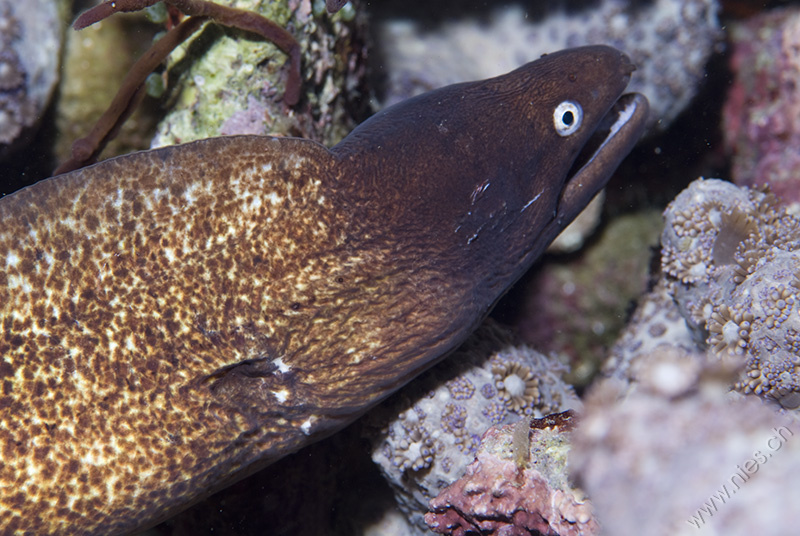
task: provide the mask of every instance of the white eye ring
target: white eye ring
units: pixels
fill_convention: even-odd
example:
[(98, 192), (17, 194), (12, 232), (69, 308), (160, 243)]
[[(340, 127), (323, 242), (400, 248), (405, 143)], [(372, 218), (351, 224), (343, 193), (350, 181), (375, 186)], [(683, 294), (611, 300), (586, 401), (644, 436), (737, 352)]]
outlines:
[(563, 137), (571, 135), (582, 125), (583, 113), (581, 106), (576, 102), (567, 100), (560, 103), (555, 109), (553, 115), (554, 126), (557, 134)]

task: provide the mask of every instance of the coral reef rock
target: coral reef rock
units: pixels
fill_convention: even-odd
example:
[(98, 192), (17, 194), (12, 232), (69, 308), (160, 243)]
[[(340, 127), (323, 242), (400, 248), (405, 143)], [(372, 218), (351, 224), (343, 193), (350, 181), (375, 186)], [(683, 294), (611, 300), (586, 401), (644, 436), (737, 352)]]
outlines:
[[(67, 29), (61, 72), (62, 81), (56, 97), (56, 124), (59, 132), (54, 149), (58, 160), (62, 161), (70, 158), (73, 142), (89, 133), (97, 121), (109, 106), (120, 87), (121, 82), (136, 59), (149, 45), (158, 27), (149, 22), (143, 15), (138, 14), (115, 15), (79, 31)], [(137, 106), (131, 116), (123, 123), (115, 137), (111, 139), (102, 154), (106, 158), (148, 148), (160, 113), (156, 106)]]
[(720, 357), (744, 362), (744, 373), (734, 386), (736, 390), (772, 398), (789, 408), (800, 407), (800, 244), (800, 222), (777, 204), (772, 194), (713, 179), (695, 181), (670, 204), (665, 212), (665, 227), (662, 237), (662, 266), (670, 291), (696, 340)]
[(717, 358), (662, 345), (638, 357), (632, 372), (635, 381), (631, 384), (608, 378), (595, 386), (585, 399), (585, 411), (573, 435), (569, 463), (577, 482), (592, 499), (597, 519), (606, 533), (618, 536), (664, 536), (704, 534), (755, 534), (776, 536), (795, 533), (800, 516), (796, 507), (800, 498), (800, 423), (795, 412), (787, 412), (756, 398), (729, 391), (730, 371)]
[(25, 142), (39, 122), (48, 103), (58, 80), (58, 72), (62, 32), (62, 11), (63, 3), (58, 0), (31, 0), (21, 1), (0, 0), (0, 159), (6, 156)]
[(640, 299), (635, 312), (611, 350), (603, 368), (603, 375), (627, 381), (633, 379), (633, 374), (639, 359), (660, 348), (675, 349), (685, 352), (696, 352), (698, 348), (688, 327), (669, 291), (666, 280), (661, 279), (653, 289)]
[(492, 427), (483, 436), (474, 462), (468, 466), (464, 476), (445, 489), (430, 502), (431, 512), (425, 515), (425, 520), (434, 532), (456, 536), (469, 534), (500, 535), (546, 534), (551, 535), (599, 535), (599, 527), (593, 516), (592, 506), (582, 491), (571, 486), (567, 476), (567, 457), (569, 450), (569, 436), (575, 420), (572, 410), (540, 419), (524, 419), (515, 424)]
[(369, 415), (371, 426), (379, 430), (373, 437), (373, 459), (394, 489), (399, 506), (423, 533), (427, 529), (422, 516), (428, 509), (428, 501), (461, 476), (477, 452), (481, 436), (490, 426), (509, 423), (524, 417), (540, 417), (552, 413), (579, 407), (580, 403), (572, 390), (561, 378), (567, 368), (557, 360), (546, 357), (524, 346), (512, 346), (513, 339), (494, 324), (485, 323), (458, 351), (416, 380)]
[(731, 68), (735, 75), (723, 109), (725, 143), (732, 156), (732, 180), (738, 184), (749, 186), (769, 184), (773, 192), (786, 202), (795, 205), (800, 204), (800, 94), (797, 90), (800, 85), (800, 8), (796, 6), (764, 13), (733, 25), (730, 33), (733, 50), (731, 57)]
[(598, 232), (579, 255), (552, 259), (540, 265), (534, 273), (527, 277), (524, 286), (524, 307), (516, 326), (523, 339), (545, 352), (568, 356), (571, 370), (566, 377), (567, 381), (576, 387), (588, 384), (596, 374), (604, 357), (624, 327), (629, 306), (646, 290), (649, 266), (649, 251), (658, 245), (663, 224), (660, 210), (647, 210), (614, 218)]
[[(258, 0), (235, 1), (236, 8), (254, 11), (287, 28), (298, 41), (302, 52), (303, 76), (301, 104), (289, 110), (281, 101), (286, 69), (286, 56), (268, 41), (239, 32), (226, 30), (217, 25), (211, 25), (169, 57), (170, 70), (180, 78), (171, 101), (175, 104), (159, 126), (152, 144), (156, 147), (221, 135), (250, 134), (288, 135), (313, 139), (329, 146), (339, 142), (355, 125), (357, 120), (351, 116), (354, 101), (361, 98), (360, 89), (364, 72), (363, 19), (358, 8), (348, 5), (333, 15), (326, 13), (324, 3), (308, 0), (282, 0), (278, 2), (265, 2)], [(183, 60), (187, 54), (193, 59), (187, 68)]]
[(598, 43), (608, 44), (626, 52), (637, 67), (628, 90), (644, 93), (651, 104), (651, 124), (663, 129), (683, 110), (694, 95), (705, 74), (705, 64), (721, 37), (717, 16), (718, 6), (715, 0), (656, 0), (644, 3), (634, 3), (623, 0), (605, 0), (601, 2), (567, 2), (565, 9), (551, 7), (543, 19), (532, 21), (527, 10), (518, 4), (495, 9), (488, 21), (483, 16), (467, 16), (450, 20), (435, 28), (407, 20), (389, 20), (379, 29), (380, 44), (385, 51), (389, 90), (385, 100), (389, 104), (433, 88), (462, 81), (493, 76), (514, 68), (543, 54), (565, 48)]

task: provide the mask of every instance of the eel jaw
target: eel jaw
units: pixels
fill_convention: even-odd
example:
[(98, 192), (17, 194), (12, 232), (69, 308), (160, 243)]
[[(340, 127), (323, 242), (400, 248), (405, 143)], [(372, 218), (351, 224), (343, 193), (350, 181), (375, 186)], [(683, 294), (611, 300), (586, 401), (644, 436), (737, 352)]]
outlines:
[[(577, 171), (571, 171), (562, 190), (556, 217), (556, 224), (560, 226), (565, 223), (572, 221), (604, 186), (615, 170), (636, 144), (644, 130), (650, 104), (642, 94), (632, 93), (620, 97), (600, 123), (591, 139), (587, 142), (572, 169)], [(586, 157), (587, 151), (594, 150)]]

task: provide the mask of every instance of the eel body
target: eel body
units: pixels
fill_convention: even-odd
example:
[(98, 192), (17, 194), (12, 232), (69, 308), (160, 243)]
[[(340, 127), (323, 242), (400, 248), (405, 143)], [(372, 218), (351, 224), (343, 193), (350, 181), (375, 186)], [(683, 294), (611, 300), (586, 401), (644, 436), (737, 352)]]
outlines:
[[(332, 149), (301, 139), (258, 137), (217, 138), (119, 157), (35, 184), (0, 201), (0, 534), (123, 534), (154, 524), (217, 489), (345, 426), (457, 346), (600, 188), (640, 136), (648, 104), (641, 95), (621, 95), (634, 68), (623, 53), (597, 45), (554, 53), (498, 78), (451, 86), (414, 98), (375, 115)], [(587, 144), (599, 149), (592, 157), (578, 156)], [(599, 129), (610, 134), (603, 140), (592, 136)]]

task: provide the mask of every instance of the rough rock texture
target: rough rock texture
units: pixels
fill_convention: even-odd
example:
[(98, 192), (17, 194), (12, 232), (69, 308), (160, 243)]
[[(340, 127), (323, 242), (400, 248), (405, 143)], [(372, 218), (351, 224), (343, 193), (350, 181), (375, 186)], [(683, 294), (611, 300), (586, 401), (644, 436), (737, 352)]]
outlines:
[[(329, 145), (335, 144), (362, 119), (363, 110), (355, 103), (361, 98), (365, 53), (363, 38), (365, 20), (349, 5), (333, 16), (325, 12), (325, 3), (318, 0), (214, 0), (221, 4), (257, 12), (285, 26), (300, 42), (302, 51), (303, 81), (301, 102), (291, 110), (281, 101), (287, 70), (286, 55), (266, 40), (245, 32), (210, 23), (171, 55), (167, 73), (151, 75), (151, 80), (160, 84), (162, 93), (139, 107), (101, 155), (106, 158), (138, 150), (223, 135), (246, 134), (288, 135), (311, 138)], [(70, 152), (72, 142), (88, 133), (99, 116), (106, 110), (134, 59), (150, 45), (156, 32), (164, 30), (163, 22), (147, 22), (143, 13), (118, 14), (80, 31), (68, 30), (64, 78), (58, 109), (59, 138), (56, 151), (60, 161)]]
[(568, 356), (571, 370), (566, 377), (568, 382), (576, 386), (587, 384), (594, 376), (625, 323), (630, 306), (646, 289), (650, 251), (658, 245), (658, 236), (663, 225), (660, 211), (651, 210), (621, 216), (611, 221), (601, 229), (579, 254), (564, 258), (556, 258), (543, 265), (524, 283), (525, 303), (521, 321), (517, 326), (523, 338), (543, 351)]
[(582, 491), (573, 487), (567, 478), (567, 458), (573, 417), (558, 414), (544, 419), (523, 420), (515, 424), (492, 427), (483, 436), (474, 462), (468, 466), (464, 476), (445, 489), (430, 502), (431, 512), (425, 515), (425, 520), (434, 532), (456, 536), (471, 534), (496, 535), (556, 534), (561, 536), (600, 534), (599, 526), (593, 515), (591, 503), (586, 499)]
[(373, 458), (394, 489), (400, 507), (418, 527), (425, 528), (422, 516), (427, 510), (428, 501), (461, 476), (476, 454), (481, 436), (492, 425), (513, 422), (523, 416), (540, 416), (580, 406), (570, 386), (560, 380), (565, 368), (558, 360), (546, 357), (524, 346), (512, 346), (512, 338), (496, 326), (484, 324), (454, 355), (410, 384), (401, 392), (371, 414), (369, 418), (378, 431), (373, 438)]
[(689, 353), (698, 351), (697, 345), (687, 325), (669, 291), (666, 281), (661, 279), (655, 287), (641, 298), (632, 317), (612, 348), (603, 368), (604, 375), (623, 380), (632, 380), (637, 361), (662, 347), (670, 348)]
[(764, 13), (733, 25), (730, 33), (733, 48), (731, 66), (734, 76), (723, 111), (726, 149), (732, 154), (732, 178), (737, 184), (749, 186), (769, 184), (775, 194), (792, 204), (800, 205), (800, 94), (797, 89), (800, 85), (800, 8), (794, 7)]
[(185, 47), (179, 48), (170, 58), (170, 75), (178, 82), (170, 98), (170, 110), (159, 126), (153, 147), (167, 145), (220, 135), (249, 134), (289, 135), (313, 139), (330, 146), (346, 135), (358, 121), (353, 116), (356, 101), (362, 97), (360, 88), (364, 74), (363, 18), (352, 4), (333, 15), (326, 13), (324, 2), (308, 0), (231, 0), (221, 3), (257, 12), (287, 28), (301, 44), (303, 63), (301, 103), (291, 110), (281, 102), (286, 73), (286, 56), (268, 41), (210, 24)]
[(766, 396), (778, 400), (786, 407), (800, 407), (800, 297), (800, 221), (779, 207), (773, 195), (714, 179), (695, 181), (670, 204), (665, 212), (665, 227), (662, 237), (662, 265), (670, 291), (695, 338), (721, 358), (740, 357), (744, 360), (744, 373), (734, 386), (738, 391)]
[[(68, 28), (66, 33), (60, 90), (57, 95), (56, 120), (58, 135), (55, 148), (56, 158), (59, 162), (67, 159), (71, 153), (72, 143), (90, 132), (95, 123), (106, 110), (119, 89), (122, 80), (137, 57), (149, 46), (158, 27), (148, 21), (142, 13), (114, 16), (79, 31)], [(153, 106), (153, 101), (146, 100), (122, 126), (116, 138), (111, 141), (103, 152), (103, 157), (110, 157), (148, 148), (160, 113), (157, 106)]]
[(713, 0), (656, 0), (631, 6), (631, 2), (620, 0), (605, 0), (599, 3), (566, 2), (566, 9), (548, 9), (542, 19), (517, 4), (495, 9), (487, 21), (485, 16), (465, 16), (448, 12), (451, 17), (446, 23), (433, 27), (408, 20), (393, 20), (383, 25), (377, 33), (380, 44), (385, 51), (389, 90), (385, 100), (389, 104), (433, 88), (461, 81), (493, 76), (512, 69), (545, 53), (586, 44), (605, 43), (625, 51), (638, 67), (628, 90), (645, 93), (651, 104), (651, 124), (664, 129), (689, 102), (705, 74), (705, 64), (721, 36), (717, 19), (717, 3)]
[(584, 402), (586, 410), (574, 434), (570, 462), (579, 483), (590, 496), (605, 532), (617, 536), (664, 536), (704, 534), (755, 534), (782, 535), (796, 533), (800, 495), (800, 423), (794, 415), (783, 414), (759, 399), (728, 392), (733, 371), (716, 358), (662, 346), (638, 359), (632, 388), (612, 378), (595, 387)]
[(20, 145), (25, 142), (39, 122), (58, 80), (59, 54), (62, 37), (62, 10), (64, 3), (59, 0), (28, 0), (24, 1), (0, 0), (0, 159), (4, 158)]

